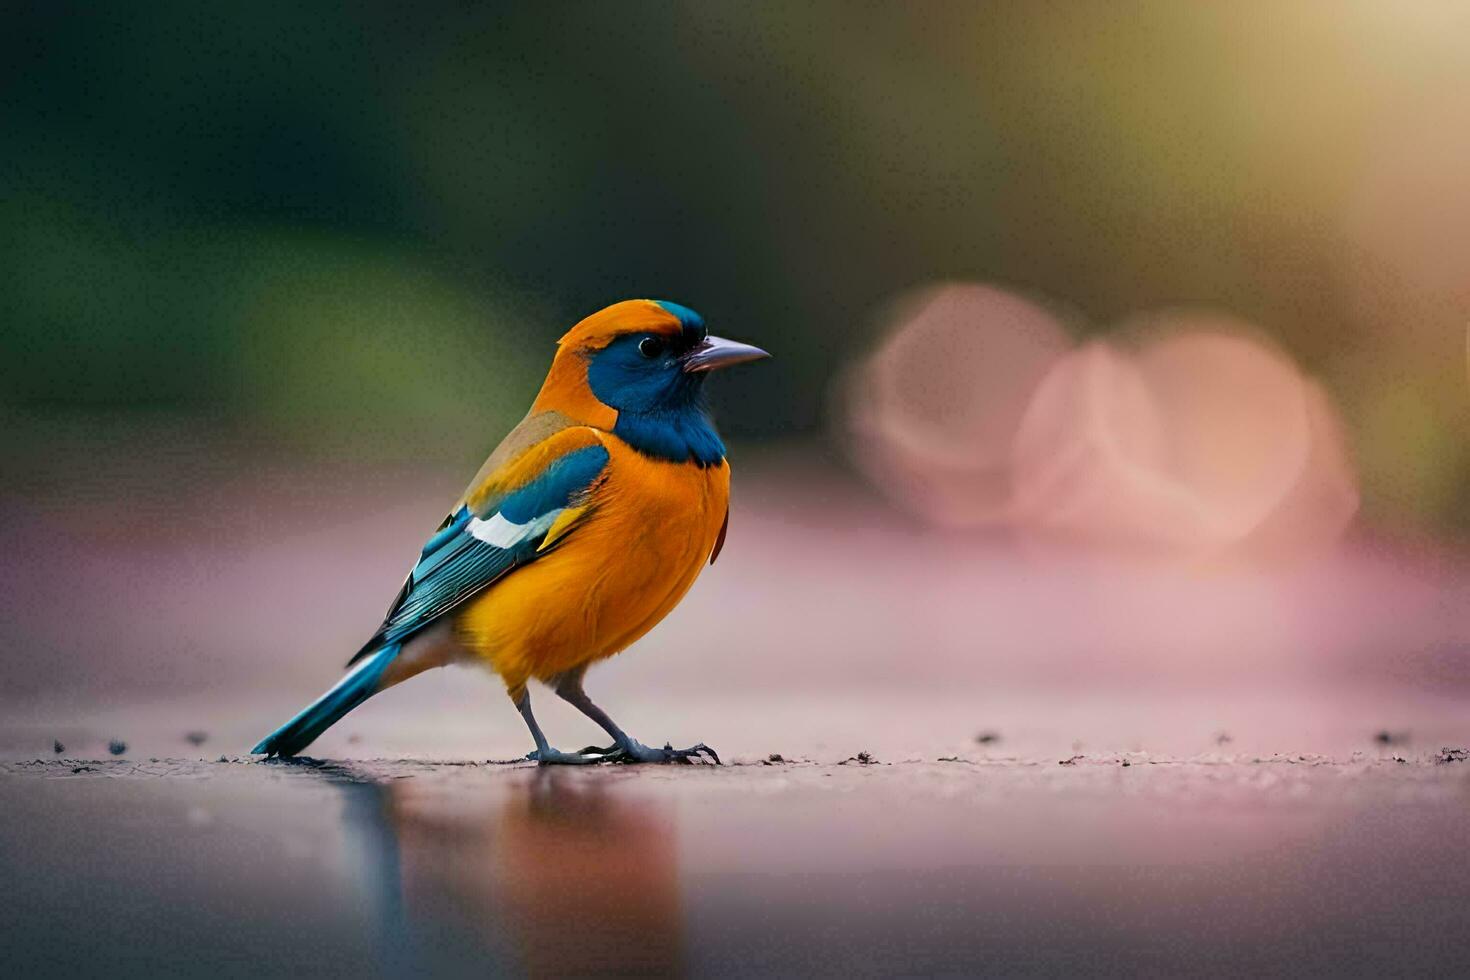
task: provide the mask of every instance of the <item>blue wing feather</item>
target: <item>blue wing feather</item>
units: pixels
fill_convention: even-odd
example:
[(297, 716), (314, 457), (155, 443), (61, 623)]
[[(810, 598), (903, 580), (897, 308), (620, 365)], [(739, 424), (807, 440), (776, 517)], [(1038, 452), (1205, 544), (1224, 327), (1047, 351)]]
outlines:
[(517, 524), (524, 524), (557, 509), (565, 508), (574, 497), (585, 491), (598, 477), (608, 462), (609, 452), (601, 444), (585, 447), (566, 454), (548, 466), (541, 476), (501, 500), (498, 510), (507, 520)]
[(382, 625), (349, 665), (382, 645), (399, 644), (515, 568), (536, 559), (553, 517), (585, 494), (598, 479), (610, 459), (605, 447), (597, 445), (577, 449), (556, 460), (532, 481), (501, 499), (493, 509), (478, 515), (464, 507), (449, 517), (442, 528), (428, 539), (419, 558)]

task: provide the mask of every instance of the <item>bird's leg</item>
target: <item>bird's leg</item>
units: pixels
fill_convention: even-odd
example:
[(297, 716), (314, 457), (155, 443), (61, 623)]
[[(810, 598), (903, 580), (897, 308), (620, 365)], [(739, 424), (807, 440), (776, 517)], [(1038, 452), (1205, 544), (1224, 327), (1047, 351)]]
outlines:
[(715, 751), (702, 743), (687, 749), (674, 749), (668, 743), (662, 749), (645, 746), (627, 734), (587, 695), (582, 686), (583, 671), (576, 670), (562, 676), (557, 682), (555, 689), (557, 694), (603, 728), (616, 744), (611, 750), (594, 750), (603, 753), (602, 758), (616, 762), (673, 763), (691, 764), (706, 757), (716, 765), (721, 763)]
[(537, 747), (525, 757), (543, 765), (556, 764), (590, 764), (605, 761), (605, 756), (596, 754), (566, 753), (551, 747), (535, 718), (531, 709), (529, 691), (523, 688), (519, 696), (513, 700), (517, 709), (523, 718)]

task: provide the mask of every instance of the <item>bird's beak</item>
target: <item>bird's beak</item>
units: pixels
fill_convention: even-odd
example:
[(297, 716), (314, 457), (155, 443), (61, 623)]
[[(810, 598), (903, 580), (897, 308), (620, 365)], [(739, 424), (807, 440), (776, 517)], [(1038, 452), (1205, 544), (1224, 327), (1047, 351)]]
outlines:
[(710, 335), (705, 341), (685, 355), (683, 362), (683, 372), (700, 372), (709, 371), (740, 363), (770, 357), (769, 352), (754, 346)]

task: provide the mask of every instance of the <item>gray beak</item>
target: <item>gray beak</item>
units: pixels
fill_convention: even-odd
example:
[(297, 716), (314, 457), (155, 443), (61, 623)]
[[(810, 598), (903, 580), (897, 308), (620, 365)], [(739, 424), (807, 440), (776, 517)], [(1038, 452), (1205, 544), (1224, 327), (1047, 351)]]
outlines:
[(770, 357), (769, 352), (754, 346), (710, 335), (704, 342), (689, 352), (683, 359), (683, 372), (704, 372), (726, 367), (740, 363)]

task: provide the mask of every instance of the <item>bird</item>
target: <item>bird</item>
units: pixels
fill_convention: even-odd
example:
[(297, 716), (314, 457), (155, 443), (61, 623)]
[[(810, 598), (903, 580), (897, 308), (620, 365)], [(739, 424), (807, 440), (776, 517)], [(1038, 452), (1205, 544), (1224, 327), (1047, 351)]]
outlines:
[[(718, 753), (701, 742), (687, 749), (647, 746), (626, 733), (584, 690), (587, 668), (628, 648), (661, 621), (682, 599), (704, 567), (718, 558), (728, 532), (730, 467), (707, 407), (704, 384), (712, 371), (771, 356), (759, 347), (710, 335), (701, 315), (673, 301), (636, 299), (617, 302), (581, 320), (560, 338), (544, 382), (527, 415), (505, 436), (428, 539), (379, 627), (347, 664), (347, 672), (334, 686), (257, 744), (251, 753), (286, 758), (298, 755), (329, 727), (372, 696), (432, 668), (467, 662), (497, 673), (535, 745), (525, 758), (543, 764), (719, 762)], [(528, 684), (540, 681), (602, 728), (612, 743), (565, 752), (551, 745), (533, 714)]]

